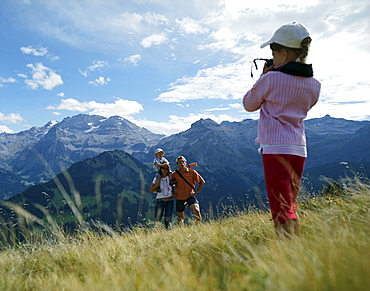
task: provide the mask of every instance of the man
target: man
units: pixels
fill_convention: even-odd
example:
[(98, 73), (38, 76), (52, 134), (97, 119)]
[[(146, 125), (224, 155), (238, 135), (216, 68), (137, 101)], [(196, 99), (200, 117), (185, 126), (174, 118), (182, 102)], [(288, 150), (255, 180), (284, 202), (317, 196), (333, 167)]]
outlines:
[[(201, 191), (205, 183), (204, 179), (194, 170), (190, 169), (187, 165), (187, 162), (184, 156), (180, 156), (176, 159), (176, 163), (179, 169), (172, 173), (172, 180), (176, 181), (176, 192), (173, 193), (173, 195), (176, 199), (176, 210), (178, 217), (178, 224), (181, 228), (184, 224), (184, 213), (187, 204), (191, 210), (192, 210), (195, 216), (195, 222), (196, 224), (200, 223), (202, 219), (200, 211), (199, 203), (195, 196)], [(196, 183), (198, 183), (197, 189), (195, 189)]]

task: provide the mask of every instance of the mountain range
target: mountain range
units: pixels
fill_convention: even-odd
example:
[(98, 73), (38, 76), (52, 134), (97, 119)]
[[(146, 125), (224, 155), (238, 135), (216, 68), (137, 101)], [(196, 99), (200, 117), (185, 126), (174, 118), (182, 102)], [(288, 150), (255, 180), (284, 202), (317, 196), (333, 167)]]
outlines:
[(34, 127), (28, 130), (14, 134), (0, 133), (0, 199), (10, 197), (24, 190), (29, 186), (49, 181), (52, 177), (71, 166), (75, 162), (95, 156), (102, 152), (116, 149), (124, 151), (130, 154), (136, 153), (145, 153), (165, 135), (155, 134), (138, 126), (127, 120), (117, 116), (107, 118), (100, 116), (80, 115), (66, 118), (60, 122), (50, 122), (41, 128)]
[[(138, 126), (118, 116), (107, 118), (82, 114), (67, 118), (58, 123), (50, 122), (44, 126), (15, 134), (0, 133), (0, 198), (18, 201), (29, 205), (42, 199), (43, 193), (58, 193), (54, 178), (60, 173), (63, 187), (71, 188), (64, 178), (68, 172), (81, 197), (87, 197), (94, 206), (88, 207), (91, 216), (98, 215), (111, 223), (117, 220), (117, 211), (107, 204), (118, 206), (117, 198), (131, 200), (130, 208), (135, 212), (127, 212), (123, 220), (134, 217), (138, 222), (137, 213), (140, 207), (141, 215), (150, 216), (152, 195), (147, 192), (152, 179), (151, 170), (155, 148), (159, 147), (165, 150), (167, 157), (174, 171), (176, 157), (183, 154), (189, 162), (198, 162), (196, 169), (205, 179), (206, 184), (199, 198), (205, 212), (222, 211), (224, 207), (233, 206), (244, 207), (265, 202), (263, 171), (261, 159), (255, 140), (257, 133), (257, 120), (247, 119), (240, 122), (231, 122), (225, 121), (219, 124), (209, 119), (202, 119), (194, 123), (188, 130), (170, 136), (158, 135)], [(319, 191), (331, 181), (336, 181), (342, 177), (352, 177), (365, 180), (370, 176), (370, 121), (355, 121), (327, 117), (305, 120), (309, 157), (307, 158), (302, 191), (312, 192)], [(102, 189), (102, 200), (107, 199), (99, 214), (91, 209), (100, 207), (96, 195), (96, 184), (100, 175), (106, 175), (111, 178), (101, 178), (101, 185), (108, 188)], [(118, 175), (120, 167), (124, 173), (132, 173), (129, 179), (123, 179), (124, 175)], [(105, 213), (116, 213), (114, 218), (103, 213), (103, 209), (110, 209)], [(112, 157), (110, 162), (101, 162), (108, 156)], [(145, 201), (143, 205), (138, 208), (139, 201)], [(58, 200), (66, 200), (59, 195)], [(94, 167), (96, 163), (102, 167)]]

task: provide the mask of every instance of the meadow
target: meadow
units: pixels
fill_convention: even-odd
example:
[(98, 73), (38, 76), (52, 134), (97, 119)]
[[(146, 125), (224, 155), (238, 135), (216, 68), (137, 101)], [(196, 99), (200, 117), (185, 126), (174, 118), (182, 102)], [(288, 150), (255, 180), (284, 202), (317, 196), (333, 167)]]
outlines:
[(81, 230), (78, 234), (68, 235), (54, 227), (55, 235), (42, 239), (34, 239), (11, 246), (2, 246), (0, 254), (0, 290), (216, 290), (370, 290), (370, 185), (356, 182), (350, 183), (339, 192), (313, 197), (304, 197), (300, 204), (301, 236), (290, 239), (281, 239), (275, 235), (269, 213), (256, 210), (236, 213), (230, 216), (180, 228), (175, 225), (171, 230), (166, 230), (161, 226), (148, 228), (139, 226), (124, 232), (117, 232), (107, 228), (103, 231)]

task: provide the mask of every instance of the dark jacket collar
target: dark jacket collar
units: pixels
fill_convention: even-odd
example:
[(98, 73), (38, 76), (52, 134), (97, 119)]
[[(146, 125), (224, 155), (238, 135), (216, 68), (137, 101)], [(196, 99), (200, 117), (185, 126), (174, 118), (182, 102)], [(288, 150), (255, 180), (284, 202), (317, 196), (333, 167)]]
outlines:
[(307, 64), (296, 62), (290, 62), (278, 68), (275, 68), (276, 71), (278, 71), (291, 75), (305, 77), (312, 77), (313, 75), (313, 73), (312, 64)]

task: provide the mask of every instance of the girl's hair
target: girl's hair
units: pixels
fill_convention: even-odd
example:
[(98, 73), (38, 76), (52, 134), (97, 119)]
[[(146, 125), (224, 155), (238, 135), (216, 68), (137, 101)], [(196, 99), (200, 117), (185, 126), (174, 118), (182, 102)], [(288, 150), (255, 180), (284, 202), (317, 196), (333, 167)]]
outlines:
[(277, 43), (274, 43), (270, 44), (270, 49), (274, 51), (278, 51), (283, 50), (289, 51), (294, 53), (297, 59), (303, 60), (304, 59), (307, 57), (310, 45), (310, 44), (312, 40), (310, 37), (306, 37), (308, 38), (303, 39), (301, 43), (301, 47), (303, 47), (299, 49), (286, 47), (281, 45)]

